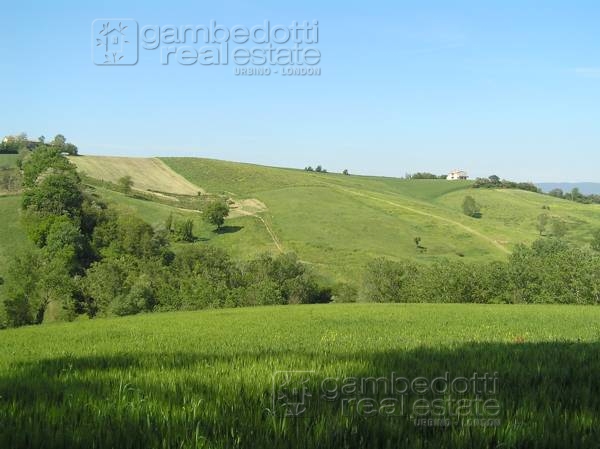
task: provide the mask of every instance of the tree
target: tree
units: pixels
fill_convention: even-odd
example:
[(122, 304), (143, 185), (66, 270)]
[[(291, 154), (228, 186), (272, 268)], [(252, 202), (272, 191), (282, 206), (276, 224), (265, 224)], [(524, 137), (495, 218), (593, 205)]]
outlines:
[(14, 327), (37, 323), (41, 322), (41, 317), (45, 309), (45, 305), (41, 301), (37, 290), (37, 286), (41, 272), (41, 260), (38, 252), (29, 251), (22, 254), (15, 255), (11, 260), (7, 268), (7, 275), (4, 287), (4, 305), (8, 321), (8, 325)]
[(311, 166), (309, 166), (305, 168), (305, 171), (312, 172), (314, 171), (313, 167)]
[(25, 156), (22, 162), (23, 178), (23, 183), (25, 187), (33, 187), (39, 176), (50, 169), (55, 169), (75, 172), (75, 168), (67, 159), (60, 155), (60, 151), (52, 147), (43, 147), (32, 153)]
[(489, 181), (494, 184), (499, 184), (501, 180), (499, 179), (501, 178), (496, 175), (493, 175), (489, 176)]
[(349, 172), (348, 169), (346, 169), (343, 171), (343, 175), (349, 176)]
[(40, 177), (35, 185), (27, 189), (23, 196), (22, 205), (24, 209), (44, 215), (68, 215), (72, 217), (78, 216), (83, 202), (83, 196), (80, 186), (80, 180), (76, 173), (72, 171), (53, 170)]
[(57, 134), (54, 138), (51, 144), (52, 146), (63, 149), (62, 148), (66, 142), (66, 138), (61, 134)]
[(134, 184), (132, 179), (131, 176), (127, 175), (122, 177), (117, 181), (117, 183), (118, 187), (121, 192), (125, 194), (130, 194), (132, 190), (132, 188)]
[(315, 170), (315, 171), (319, 173), (323, 171), (323, 169), (321, 165), (318, 165)]
[(581, 193), (579, 188), (575, 187), (576, 188), (573, 188), (569, 195), (571, 200), (574, 201), (579, 201), (583, 196)]
[(206, 205), (203, 211), (202, 215), (204, 220), (209, 223), (216, 226), (219, 230), (224, 223), (225, 219), (229, 214), (229, 207), (225, 201), (221, 200), (217, 200), (211, 202)]
[(45, 142), (45, 137), (46, 136), (42, 135), (38, 138), (38, 141), (42, 144), (46, 143)]
[(547, 225), (549, 221), (549, 217), (548, 214), (544, 213), (538, 216), (536, 224), (536, 228), (539, 232), (541, 237), (546, 230)]
[(564, 194), (563, 190), (559, 188), (554, 188), (556, 189), (552, 189), (548, 194), (551, 196), (559, 198), (564, 198)]
[(473, 218), (478, 218), (481, 216), (480, 207), (474, 198), (470, 196), (465, 196), (462, 206), (463, 212), (466, 215)]

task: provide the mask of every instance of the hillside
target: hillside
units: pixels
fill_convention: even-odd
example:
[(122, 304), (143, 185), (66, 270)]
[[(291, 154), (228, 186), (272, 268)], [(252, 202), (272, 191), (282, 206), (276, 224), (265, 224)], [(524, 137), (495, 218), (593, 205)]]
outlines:
[[(470, 182), (452, 182), (440, 180), (419, 180), (309, 173), (304, 171), (194, 158), (122, 158), (84, 156), (71, 158), (83, 173), (97, 179), (115, 182), (120, 176), (129, 175), (134, 179), (134, 189), (193, 196), (201, 192), (226, 195), (238, 201), (222, 233), (216, 233), (202, 221), (198, 212), (181, 209), (176, 201), (163, 203), (132, 198), (97, 186), (97, 194), (117, 205), (139, 215), (153, 225), (161, 225), (171, 212), (176, 217), (193, 218), (199, 243), (208, 242), (227, 249), (236, 257), (247, 258), (263, 252), (295, 251), (301, 258), (331, 280), (352, 280), (361, 274), (363, 265), (371, 257), (412, 258), (425, 262), (441, 257), (458, 258), (475, 261), (504, 258), (517, 243), (534, 241), (538, 236), (535, 226), (537, 216), (544, 211), (569, 223), (568, 239), (586, 245), (593, 229), (600, 227), (600, 206), (584, 205), (524, 191), (470, 189)], [(19, 196), (0, 196), (0, 210), (7, 224), (0, 233), (0, 271), (4, 267), (8, 256), (28, 242), (19, 224)], [(482, 205), (482, 219), (472, 219), (461, 214), (461, 202), (468, 193)], [(419, 235), (426, 250), (417, 251), (413, 239)], [(5, 156), (0, 163), (13, 166), (17, 157)]]
[[(545, 212), (569, 223), (568, 239), (586, 245), (593, 229), (600, 227), (600, 210), (598, 206), (578, 204), (534, 193), (514, 190), (471, 189), (470, 181), (416, 180), (319, 173), (197, 158), (162, 158), (160, 163), (155, 159), (119, 158), (117, 175), (114, 158), (84, 156), (71, 159), (89, 176), (99, 179), (111, 179), (128, 173), (134, 180), (134, 189), (179, 193), (181, 185), (187, 185), (191, 191), (226, 195), (240, 203), (260, 204), (267, 208), (234, 212), (223, 233), (217, 235), (201, 221), (198, 213), (163, 204), (134, 199), (111, 191), (100, 189), (99, 193), (124, 207), (129, 207), (151, 223), (160, 224), (172, 212), (194, 218), (198, 237), (229, 249), (237, 256), (247, 257), (265, 251), (294, 251), (306, 262), (331, 279), (345, 280), (354, 279), (369, 258), (383, 256), (399, 259), (409, 257), (425, 262), (442, 257), (474, 261), (504, 258), (516, 244), (532, 242), (540, 236), (535, 226), (538, 215)], [(463, 215), (460, 204), (466, 195), (472, 195), (482, 206), (482, 219), (474, 219)], [(422, 238), (423, 250), (417, 250), (413, 239), (418, 236)]]

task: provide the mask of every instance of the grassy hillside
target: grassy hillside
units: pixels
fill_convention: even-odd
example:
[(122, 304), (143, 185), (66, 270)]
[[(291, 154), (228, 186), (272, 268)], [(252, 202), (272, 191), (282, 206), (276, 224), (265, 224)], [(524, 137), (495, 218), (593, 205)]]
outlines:
[[(540, 236), (535, 227), (537, 217), (544, 212), (569, 223), (568, 239), (580, 244), (586, 244), (595, 228), (600, 227), (600, 206), (583, 205), (523, 191), (472, 189), (469, 181), (420, 180), (310, 173), (302, 170), (286, 169), (195, 158), (164, 158), (161, 163), (153, 159), (118, 158), (118, 177), (128, 174), (137, 179), (148, 174), (144, 188), (177, 193), (184, 184), (211, 194), (224, 194), (236, 200), (257, 200), (266, 206), (266, 210), (246, 211), (247, 217), (235, 212), (224, 233), (216, 235), (193, 213), (200, 240), (209, 240), (229, 249), (243, 258), (264, 251), (292, 251), (332, 280), (353, 280), (359, 276), (366, 261), (371, 257), (382, 256), (399, 259), (407, 257), (426, 262), (442, 257), (475, 261), (505, 258), (516, 244), (532, 242)], [(190, 214), (173, 207), (159, 205), (149, 201), (135, 200), (104, 190), (103, 195), (115, 202), (128, 205), (152, 223), (162, 223), (170, 212), (181, 215)], [(110, 172), (115, 179), (115, 159), (86, 156), (73, 159), (88, 175), (98, 179), (108, 179)], [(472, 195), (482, 206), (483, 218), (475, 219), (463, 215), (461, 205), (465, 195)], [(424, 250), (417, 249), (413, 239), (421, 236)]]
[[(240, 197), (256, 197), (266, 204), (268, 217), (284, 248), (298, 252), (303, 259), (320, 265), (332, 273), (352, 278), (358, 272), (354, 269), (368, 257), (382, 254), (392, 258), (411, 257), (426, 261), (437, 257), (463, 258), (467, 260), (498, 259), (505, 257), (516, 244), (523, 242), (529, 243), (539, 237), (535, 224), (537, 217), (544, 211), (569, 223), (569, 239), (584, 244), (588, 241), (592, 230), (600, 226), (600, 207), (582, 205), (528, 192), (509, 190), (478, 190), (470, 188), (471, 182), (454, 182), (439, 180), (416, 180), (309, 173), (301, 171), (201, 159), (164, 158), (165, 163), (194, 183), (212, 191), (225, 191)], [(472, 195), (483, 207), (483, 217), (479, 220), (462, 215), (461, 205), (465, 195)], [(422, 237), (426, 252), (417, 251), (413, 240), (417, 236)], [(550, 211), (541, 208), (549, 205)]]
[(80, 172), (100, 180), (116, 183), (121, 178), (127, 175), (132, 178), (134, 189), (145, 191), (149, 190), (186, 195), (197, 195), (200, 189), (164, 165), (158, 158), (143, 158), (96, 156), (76, 156), (68, 159), (75, 164)]
[[(595, 447), (600, 437), (600, 398), (594, 393), (600, 389), (598, 348), (600, 309), (595, 307), (561, 306), (524, 306), (424, 305), (340, 305), (262, 308), (162, 314), (57, 324), (1, 332), (0, 356), (0, 447), (143, 447), (218, 448), (251, 447), (288, 448), (339, 447), (496, 447), (561, 448)], [(449, 427), (416, 427), (413, 394), (404, 395), (379, 384), (354, 393), (341, 389), (346, 378), (425, 378), (431, 380), (449, 373), (450, 379), (497, 373), (499, 385), (495, 392), (486, 390), (482, 397), (499, 401), (499, 422), (489, 427), (460, 420)], [(356, 398), (376, 403), (376, 412), (383, 400), (405, 400), (404, 408), (397, 405), (392, 416), (361, 414)], [(284, 416), (298, 386), (313, 396), (305, 396), (306, 411), (300, 420)], [(445, 399), (474, 398), (472, 391), (463, 396), (449, 393)], [(326, 390), (330, 401), (325, 401), (319, 396)]]

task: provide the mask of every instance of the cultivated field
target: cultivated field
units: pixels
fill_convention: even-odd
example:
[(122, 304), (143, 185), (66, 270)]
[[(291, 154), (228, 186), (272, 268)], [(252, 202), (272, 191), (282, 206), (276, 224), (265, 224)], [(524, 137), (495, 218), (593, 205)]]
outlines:
[[(57, 324), (3, 331), (0, 336), (0, 447), (79, 448), (102, 447), (137, 448), (162, 447), (195, 448), (255, 447), (272, 448), (390, 447), (557, 448), (597, 447), (600, 436), (600, 398), (592, 393), (599, 390), (600, 309), (593, 307), (553, 306), (480, 306), (454, 305), (340, 305), (264, 308), (162, 314)], [(439, 377), (449, 373), (450, 378), (498, 373), (498, 391), (486, 393), (500, 403), (499, 424), (487, 427), (463, 420), (446, 427), (416, 426), (410, 408), (391, 416), (364, 413), (365, 409), (345, 408), (341, 399), (353, 396), (347, 391), (328, 401), (306, 396), (306, 414), (300, 419), (285, 416), (291, 386), (301, 387), (314, 394), (322, 390), (324, 380), (330, 392), (348, 377), (362, 378), (399, 376), (409, 379)], [(380, 388), (358, 395), (378, 404), (392, 394)], [(308, 371), (301, 384), (285, 384), (298, 378), (275, 373), (280, 371)], [(284, 395), (273, 403), (273, 388)], [(469, 392), (460, 398), (474, 398)]]
[(186, 195), (197, 195), (202, 189), (188, 181), (168, 168), (162, 161), (156, 158), (144, 158), (97, 156), (78, 156), (68, 158), (71, 162), (75, 163), (79, 171), (94, 178), (115, 183), (121, 178), (127, 175), (132, 178), (134, 189), (145, 191), (163, 192)]

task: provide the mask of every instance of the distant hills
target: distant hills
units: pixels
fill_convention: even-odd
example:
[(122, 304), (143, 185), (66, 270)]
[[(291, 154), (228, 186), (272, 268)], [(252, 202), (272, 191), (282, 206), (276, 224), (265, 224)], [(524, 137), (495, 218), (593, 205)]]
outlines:
[(600, 183), (589, 182), (569, 183), (564, 182), (562, 183), (559, 182), (555, 183), (536, 183), (537, 186), (542, 189), (546, 193), (554, 189), (561, 189), (566, 192), (570, 191), (574, 188), (578, 188), (582, 193), (587, 195), (594, 194), (600, 194)]

